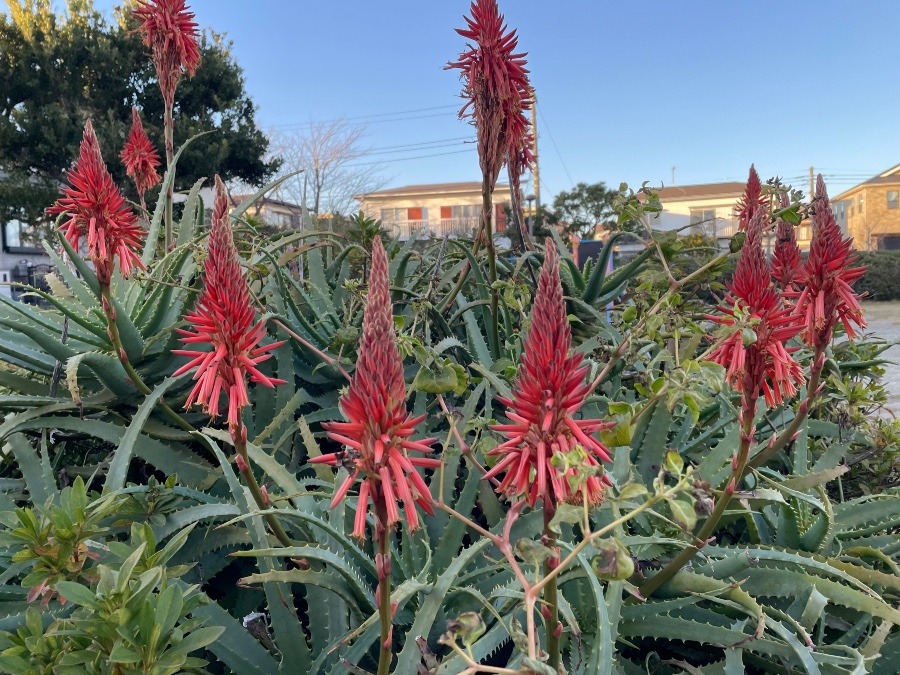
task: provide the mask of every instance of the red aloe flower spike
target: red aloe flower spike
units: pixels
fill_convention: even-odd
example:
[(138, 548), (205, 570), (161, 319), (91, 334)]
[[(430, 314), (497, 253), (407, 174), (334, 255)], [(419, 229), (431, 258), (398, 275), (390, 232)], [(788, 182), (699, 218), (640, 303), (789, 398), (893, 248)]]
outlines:
[(471, 5), (471, 18), (465, 17), (468, 29), (457, 29), (457, 33), (475, 43), (459, 56), (459, 61), (449, 63), (447, 68), (459, 69), (465, 85), (463, 96), (468, 100), (460, 111), (460, 116), (473, 115), (478, 137), (478, 149), (482, 172), (490, 181), (491, 190), (495, 186), (501, 167), (511, 157), (516, 158), (517, 169), (521, 171), (533, 161), (528, 139), (530, 122), (525, 112), (531, 103), (531, 92), (524, 53), (515, 53), (518, 39), (514, 30), (508, 31), (495, 0), (475, 0)]
[(571, 332), (567, 317), (559, 271), (559, 259), (554, 242), (547, 238), (545, 256), (532, 311), (532, 324), (525, 339), (518, 377), (511, 399), (497, 399), (508, 408), (507, 416), (511, 423), (493, 426), (508, 439), (488, 454), (499, 456), (499, 461), (486, 475), (487, 480), (506, 471), (497, 491), (512, 497), (523, 496), (531, 507), (540, 498), (546, 506), (567, 502), (581, 503), (585, 489), (588, 502), (596, 505), (602, 498), (606, 476), (589, 475), (583, 488), (572, 488), (568, 479), (576, 476), (576, 468), (567, 468), (564, 474), (558, 467), (569, 465), (562, 460), (579, 445), (584, 451), (583, 463), (588, 467), (597, 467), (601, 461), (611, 461), (607, 448), (592, 435), (599, 431), (612, 427), (613, 423), (597, 420), (574, 419), (574, 415), (582, 406), (589, 391), (584, 379), (589, 367), (582, 365), (582, 355), (571, 353)]
[(805, 382), (801, 366), (790, 355), (797, 348), (787, 348), (783, 344), (798, 334), (802, 328), (801, 318), (783, 306), (779, 295), (771, 284), (770, 272), (762, 248), (762, 234), (768, 213), (763, 209), (758, 209), (748, 225), (747, 234), (725, 304), (719, 308), (721, 315), (711, 316), (710, 319), (731, 329), (731, 334), (708, 357), (726, 368), (726, 379), (734, 390), (743, 394), (746, 407), (754, 410), (759, 393), (763, 394), (768, 405), (774, 406), (795, 395), (799, 384)]
[(143, 202), (145, 192), (160, 183), (161, 179), (156, 169), (160, 164), (160, 156), (145, 132), (137, 107), (132, 106), (132, 126), (128, 137), (120, 155), (128, 176), (132, 178), (141, 200)]
[(420, 527), (416, 504), (429, 514), (433, 514), (431, 492), (416, 467), (437, 468), (441, 462), (434, 458), (415, 456), (409, 453), (430, 453), (435, 439), (410, 440), (424, 416), (413, 418), (407, 412), (402, 360), (397, 346), (388, 279), (388, 259), (379, 237), (373, 244), (368, 296), (364, 313), (363, 327), (356, 368), (349, 388), (340, 401), (340, 407), (347, 421), (323, 424), (332, 439), (346, 446), (346, 450), (313, 458), (309, 462), (347, 466), (351, 473), (339, 487), (331, 503), (332, 508), (343, 499), (357, 479), (362, 479), (352, 535), (364, 539), (366, 517), (370, 498), (375, 506), (375, 513), (386, 513), (387, 522), (379, 524), (386, 528), (401, 520), (397, 502), (402, 503), (410, 533)]
[(151, 48), (161, 91), (166, 104), (170, 107), (174, 99), (174, 94), (183, 69), (192, 77), (198, 68), (201, 57), (198, 44), (199, 32), (192, 12), (188, 11), (185, 0), (139, 0), (131, 15), (140, 23), (137, 30), (141, 35), (145, 45)]
[(859, 295), (853, 291), (852, 286), (865, 272), (865, 267), (851, 267), (858, 259), (854, 254), (851, 238), (843, 236), (832, 212), (823, 178), (820, 173), (817, 179), (814, 202), (813, 231), (809, 256), (798, 277), (799, 285), (803, 288), (797, 300), (797, 311), (803, 316), (805, 323), (802, 337), (807, 344), (818, 349), (824, 348), (831, 341), (834, 329), (838, 322), (842, 323), (849, 338), (855, 338), (854, 324), (859, 328), (864, 328), (866, 324), (859, 301)]
[[(790, 291), (794, 289), (797, 277), (803, 264), (801, 252), (797, 244), (795, 227), (783, 219), (779, 219), (776, 233), (776, 243), (771, 265), (772, 276), (780, 286), (782, 290)], [(790, 204), (787, 195), (782, 195), (781, 204), (782, 209), (788, 208)]]
[(130, 275), (134, 267), (145, 269), (136, 251), (141, 245), (144, 234), (137, 222), (136, 216), (128, 206), (124, 197), (117, 187), (103, 160), (97, 138), (90, 119), (85, 125), (79, 156), (72, 168), (67, 174), (69, 185), (62, 189), (63, 196), (46, 210), (49, 215), (67, 214), (68, 218), (61, 227), (68, 242), (77, 250), (82, 237), (87, 237), (88, 256), (93, 263), (100, 285), (109, 287), (114, 269), (116, 256), (118, 256), (122, 275), (126, 277)]
[(749, 224), (756, 213), (760, 210), (768, 212), (768, 200), (762, 193), (762, 186), (757, 172), (754, 165), (751, 165), (745, 191), (737, 205), (738, 225), (738, 230), (746, 232)]
[(246, 385), (247, 375), (253, 382), (273, 387), (286, 381), (265, 376), (256, 366), (271, 357), (271, 351), (282, 345), (283, 341), (259, 346), (266, 333), (264, 322), (254, 324), (255, 314), (251, 296), (241, 270), (231, 228), (226, 191), (221, 179), (215, 176), (215, 198), (209, 242), (209, 254), (204, 264), (203, 289), (193, 310), (183, 317), (190, 325), (189, 329), (177, 329), (186, 345), (208, 345), (210, 350), (180, 349), (172, 352), (192, 359), (175, 372), (175, 377), (196, 368), (193, 379), (197, 381), (184, 405), (186, 410), (197, 402), (213, 419), (219, 415), (221, 394), (226, 396), (228, 403), (228, 423), (230, 428), (237, 428), (241, 409), (249, 404)]

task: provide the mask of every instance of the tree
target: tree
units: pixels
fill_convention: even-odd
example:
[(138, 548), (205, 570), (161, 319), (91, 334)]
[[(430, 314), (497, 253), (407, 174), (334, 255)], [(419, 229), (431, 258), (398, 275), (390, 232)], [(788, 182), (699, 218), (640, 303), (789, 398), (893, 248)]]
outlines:
[[(33, 223), (44, 218), (44, 209), (52, 203), (77, 151), (85, 119), (92, 118), (107, 163), (116, 180), (134, 195), (118, 156), (130, 126), (130, 107), (139, 106), (149, 135), (161, 150), (163, 103), (149, 54), (133, 31), (136, 25), (126, 8), (116, 9), (116, 22), (108, 23), (90, 0), (68, 0), (66, 14), (55, 14), (48, 0), (7, 0), (9, 14), (0, 15), (0, 221), (15, 219)], [(176, 147), (198, 132), (215, 130), (187, 149), (179, 160), (176, 189), (186, 189), (198, 179), (218, 173), (226, 180), (235, 178), (259, 186), (278, 168), (278, 161), (264, 160), (269, 142), (254, 122), (255, 106), (244, 90), (244, 76), (223, 36), (208, 31), (201, 41), (202, 62), (194, 78), (183, 80), (177, 90)]]
[(603, 182), (591, 184), (580, 182), (572, 190), (560, 192), (553, 201), (553, 210), (555, 218), (563, 225), (563, 231), (568, 234), (577, 236), (582, 239), (593, 239), (598, 226), (608, 229), (612, 228), (615, 218), (613, 200), (617, 192), (606, 187)]
[(340, 120), (327, 122), (310, 122), (304, 131), (276, 133), (272, 136), (273, 154), (282, 160), (286, 172), (302, 172), (282, 185), (282, 190), (290, 200), (308, 207), (317, 216), (328, 214), (347, 214), (356, 196), (377, 190), (386, 183), (377, 164), (359, 163), (371, 151), (363, 143), (366, 127), (349, 125)]

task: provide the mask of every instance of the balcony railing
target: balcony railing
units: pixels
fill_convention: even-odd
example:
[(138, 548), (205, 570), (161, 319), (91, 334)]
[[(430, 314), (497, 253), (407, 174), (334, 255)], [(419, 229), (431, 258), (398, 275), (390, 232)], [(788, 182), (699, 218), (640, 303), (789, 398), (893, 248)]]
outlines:
[[(466, 218), (384, 221), (382, 224), (392, 235), (401, 239), (437, 237), (470, 237), (475, 233), (480, 224), (480, 217), (464, 217)], [(505, 228), (501, 226), (497, 231), (502, 232)]]

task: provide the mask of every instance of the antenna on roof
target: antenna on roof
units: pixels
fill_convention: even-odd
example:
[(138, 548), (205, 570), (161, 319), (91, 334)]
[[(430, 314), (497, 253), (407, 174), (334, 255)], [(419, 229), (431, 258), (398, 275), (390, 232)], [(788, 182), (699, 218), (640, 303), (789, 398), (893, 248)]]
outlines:
[(672, 176), (671, 185), (675, 186), (675, 176), (676, 166), (673, 165), (671, 168)]

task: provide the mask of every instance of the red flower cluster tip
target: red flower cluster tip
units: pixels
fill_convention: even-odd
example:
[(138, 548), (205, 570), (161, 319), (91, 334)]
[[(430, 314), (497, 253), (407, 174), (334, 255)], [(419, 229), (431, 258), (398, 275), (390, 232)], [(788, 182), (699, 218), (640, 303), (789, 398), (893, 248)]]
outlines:
[(807, 344), (818, 349), (824, 348), (830, 341), (835, 327), (841, 321), (849, 338), (856, 337), (853, 324), (862, 329), (866, 324), (857, 296), (851, 285), (865, 273), (865, 267), (850, 267), (858, 260), (853, 254), (852, 240), (842, 234), (832, 212), (823, 178), (820, 174), (817, 179), (814, 203), (813, 232), (809, 255), (798, 276), (799, 286), (803, 289), (797, 300), (797, 311), (806, 319), (802, 337)]
[(362, 335), (356, 367), (350, 387), (340, 400), (340, 407), (348, 421), (323, 424), (332, 439), (346, 446), (348, 450), (313, 458), (309, 462), (347, 466), (351, 473), (339, 487), (331, 503), (332, 508), (343, 499), (357, 479), (361, 479), (353, 532), (354, 537), (364, 538), (369, 500), (374, 504), (379, 525), (387, 528), (400, 521), (398, 502), (403, 505), (409, 530), (414, 531), (420, 526), (416, 506), (433, 515), (431, 492), (416, 467), (439, 468), (440, 460), (428, 457), (410, 456), (410, 452), (429, 453), (434, 439), (411, 440), (417, 426), (425, 416), (413, 418), (407, 413), (402, 361), (396, 344), (388, 278), (388, 260), (380, 238), (376, 238), (373, 245), (368, 297), (364, 313)]
[(77, 250), (84, 235), (87, 239), (88, 254), (94, 265), (98, 279), (104, 287), (110, 284), (117, 255), (123, 276), (129, 276), (134, 267), (145, 268), (136, 251), (141, 245), (143, 233), (132, 210), (128, 206), (103, 161), (98, 141), (92, 125), (89, 119), (85, 125), (79, 156), (71, 170), (67, 174), (68, 186), (62, 189), (63, 196), (46, 211), (51, 215), (67, 214), (68, 218), (61, 227), (67, 240)]
[(766, 209), (757, 209), (748, 225), (746, 238), (726, 299), (728, 304), (719, 308), (721, 315), (709, 317), (714, 321), (731, 329), (730, 336), (711, 353), (709, 358), (727, 369), (726, 380), (754, 406), (761, 391), (768, 405), (773, 406), (796, 394), (798, 385), (805, 381), (801, 367), (790, 354), (797, 348), (788, 348), (783, 344), (798, 334), (802, 328), (801, 318), (783, 305), (781, 298), (772, 285), (770, 272), (762, 247), (762, 235), (767, 216)]
[(209, 345), (210, 350), (180, 349), (172, 352), (192, 359), (175, 372), (175, 377), (196, 368), (194, 379), (196, 383), (185, 404), (186, 409), (197, 402), (211, 418), (219, 415), (221, 395), (225, 395), (228, 402), (228, 424), (232, 429), (239, 424), (241, 409), (249, 404), (246, 381), (248, 374), (251, 381), (271, 387), (286, 381), (268, 377), (258, 370), (258, 364), (270, 358), (270, 352), (284, 343), (278, 342), (259, 346), (266, 333), (264, 322), (254, 324), (255, 314), (249, 290), (241, 270), (230, 224), (226, 191), (218, 175), (215, 180), (215, 198), (209, 242), (209, 254), (204, 264), (203, 289), (193, 310), (184, 316), (191, 325), (189, 330), (178, 329), (183, 344)]
[[(794, 289), (798, 274), (803, 264), (801, 253), (796, 240), (796, 235), (794, 226), (782, 218), (778, 223), (776, 234), (776, 242), (771, 265), (772, 276), (782, 290), (788, 291)], [(786, 195), (782, 195), (781, 208), (786, 209), (789, 205), (789, 201)]]
[(745, 191), (738, 203), (736, 208), (738, 219), (738, 230), (743, 232), (747, 231), (749, 224), (758, 211), (767, 211), (768, 205), (768, 199), (763, 195), (761, 182), (754, 165), (751, 165)]
[(465, 83), (464, 97), (468, 100), (460, 111), (460, 116), (473, 115), (478, 137), (478, 148), (482, 171), (493, 187), (504, 163), (510, 161), (519, 173), (533, 161), (530, 133), (530, 121), (525, 112), (531, 104), (531, 92), (524, 53), (515, 53), (518, 39), (514, 30), (508, 31), (495, 0), (475, 0), (471, 6), (471, 18), (465, 17), (469, 28), (457, 29), (457, 33), (474, 42), (455, 62), (451, 62), (447, 67), (462, 70), (461, 77)]
[(137, 30), (141, 35), (146, 46), (151, 48), (161, 90), (166, 103), (171, 106), (174, 99), (174, 94), (183, 69), (192, 77), (199, 65), (201, 58), (198, 42), (199, 37), (198, 26), (194, 19), (194, 14), (188, 11), (185, 0), (139, 0), (131, 15), (141, 24)]
[(161, 164), (159, 155), (145, 132), (137, 107), (132, 107), (132, 126), (128, 137), (120, 155), (128, 176), (131, 177), (142, 200), (146, 191), (158, 184), (161, 180), (156, 168)]
[[(571, 336), (559, 273), (559, 258), (554, 243), (547, 238), (545, 257), (532, 310), (532, 324), (525, 339), (518, 378), (511, 399), (500, 398), (510, 423), (492, 427), (509, 439), (488, 453), (501, 458), (485, 477), (489, 479), (505, 471), (506, 475), (498, 487), (498, 491), (512, 497), (523, 496), (532, 507), (539, 497), (545, 505), (567, 502), (580, 504), (585, 496), (591, 505), (601, 501), (605, 483), (609, 480), (605, 474), (596, 475), (600, 461), (610, 461), (608, 449), (592, 435), (613, 425), (606, 421), (578, 419), (574, 417), (583, 404), (591, 388), (584, 382), (588, 367), (582, 364), (582, 354), (571, 354)], [(585, 469), (593, 469), (584, 476), (577, 475)]]

